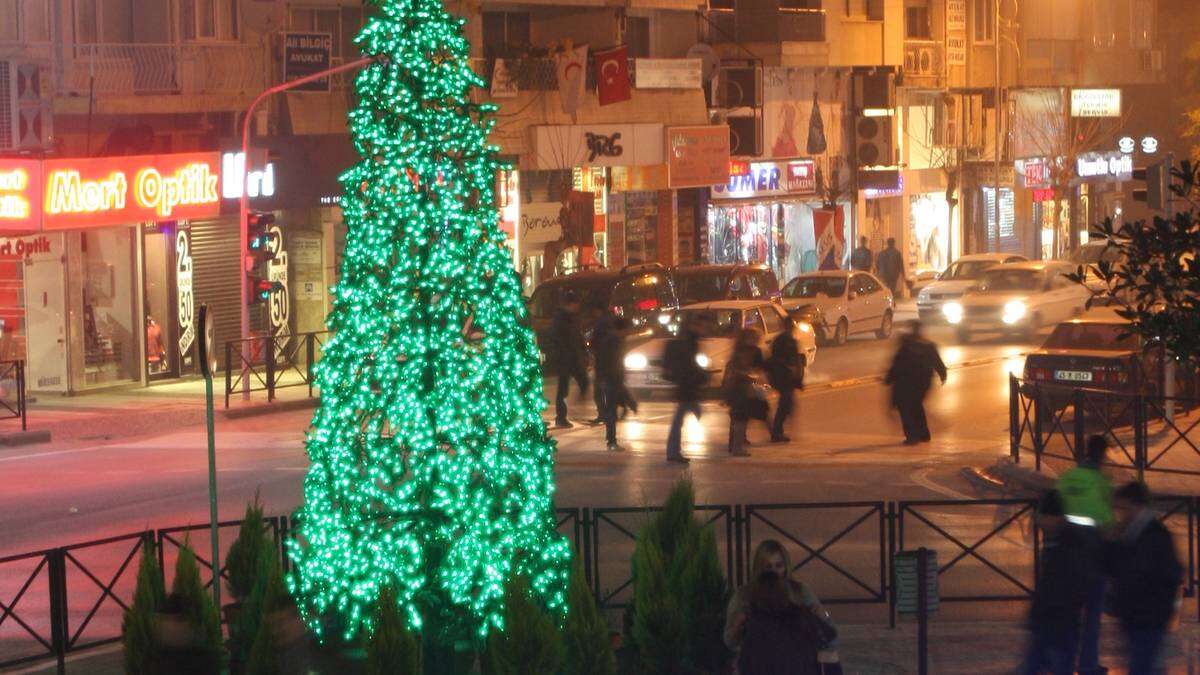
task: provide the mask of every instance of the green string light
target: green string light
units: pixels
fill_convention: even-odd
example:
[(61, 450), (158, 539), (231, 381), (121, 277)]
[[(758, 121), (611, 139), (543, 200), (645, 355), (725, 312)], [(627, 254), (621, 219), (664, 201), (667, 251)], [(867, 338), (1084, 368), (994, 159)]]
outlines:
[[(340, 177), (346, 192), (341, 203), (348, 231), (341, 273), (327, 322), (332, 334), (316, 371), (322, 399), (306, 443), (310, 459), (296, 541), (288, 542), (294, 569), (287, 581), (308, 623), (319, 632), (322, 617), (337, 615), (346, 639), (369, 631), (381, 588), (392, 585), (414, 628), (434, 630), (447, 639), (484, 638), (492, 628), (502, 628), (503, 586), (511, 574), (524, 574), (547, 608), (565, 614), (570, 548), (555, 528), (553, 509), (555, 447), (540, 416), (545, 407), (537, 348), (496, 207), (494, 191), (498, 149), (487, 142), (496, 106), (471, 102), (470, 93), (485, 82), (470, 69), (462, 19), (447, 14), (440, 0), (370, 0), (379, 8), (356, 40), (365, 54), (380, 58), (356, 76), (358, 107), (349, 114), (351, 134), (362, 161)], [(422, 626), (432, 616), (438, 626)]]

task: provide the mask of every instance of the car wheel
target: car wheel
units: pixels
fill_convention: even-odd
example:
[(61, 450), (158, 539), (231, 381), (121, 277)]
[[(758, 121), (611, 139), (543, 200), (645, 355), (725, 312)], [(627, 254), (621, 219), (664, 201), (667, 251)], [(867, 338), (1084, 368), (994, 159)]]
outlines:
[(843, 317), (837, 323), (833, 340), (833, 344), (840, 346), (846, 343), (848, 336), (848, 321)]
[(877, 337), (880, 339), (886, 339), (891, 336), (893, 329), (893, 316), (891, 312), (885, 312), (880, 328), (877, 332)]
[(957, 329), (957, 337), (959, 342), (963, 344), (968, 344), (971, 340), (971, 333), (970, 329), (964, 326)]

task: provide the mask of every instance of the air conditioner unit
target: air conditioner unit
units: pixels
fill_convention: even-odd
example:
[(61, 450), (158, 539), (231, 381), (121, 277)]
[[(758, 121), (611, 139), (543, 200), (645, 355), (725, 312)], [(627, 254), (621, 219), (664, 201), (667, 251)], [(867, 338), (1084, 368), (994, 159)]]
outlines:
[(1158, 72), (1163, 70), (1163, 51), (1160, 49), (1150, 49), (1141, 51), (1142, 70), (1146, 72)]
[(730, 141), (730, 155), (740, 157), (757, 157), (762, 154), (761, 139), (761, 129), (760, 118), (754, 117), (729, 117), (726, 121), (729, 127)]
[(19, 133), (18, 124), (19, 118), (16, 87), (17, 81), (17, 68), (14, 62), (0, 60), (0, 150), (13, 150), (17, 148)]
[(761, 107), (762, 99), (757, 69), (753, 66), (739, 66), (737, 67), (725, 67), (720, 70), (718, 84), (719, 96), (718, 100), (723, 108)]
[(936, 52), (932, 46), (908, 46), (905, 51), (905, 74), (912, 76), (934, 76), (938, 75)]
[(859, 116), (855, 122), (855, 130), (857, 163), (859, 167), (869, 166), (889, 166), (894, 164), (892, 135), (893, 121), (890, 116)]

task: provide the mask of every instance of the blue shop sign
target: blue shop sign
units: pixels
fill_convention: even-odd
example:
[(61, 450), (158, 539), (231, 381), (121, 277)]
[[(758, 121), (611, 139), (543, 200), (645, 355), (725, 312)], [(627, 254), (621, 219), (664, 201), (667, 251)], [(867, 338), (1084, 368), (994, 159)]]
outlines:
[[(735, 199), (765, 197), (812, 193), (814, 185), (803, 177), (811, 176), (811, 160), (797, 162), (760, 162), (750, 163), (744, 172), (732, 173), (727, 184), (711, 186), (711, 195), (713, 199)], [(796, 165), (797, 170), (789, 171), (790, 165)]]

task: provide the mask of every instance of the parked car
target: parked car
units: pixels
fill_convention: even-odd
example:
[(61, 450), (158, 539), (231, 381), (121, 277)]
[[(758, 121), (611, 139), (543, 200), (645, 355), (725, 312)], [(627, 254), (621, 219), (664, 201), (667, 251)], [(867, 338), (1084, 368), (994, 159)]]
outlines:
[(562, 304), (568, 290), (574, 292), (581, 302), (580, 326), (585, 332), (590, 326), (590, 318), (601, 309), (612, 308), (631, 323), (629, 333), (645, 338), (657, 332), (667, 332), (679, 305), (669, 271), (660, 264), (631, 265), (619, 270), (591, 270), (546, 280), (535, 289), (529, 300), (530, 320), (543, 353), (555, 310)]
[(946, 302), (959, 299), (968, 289), (979, 281), (984, 271), (997, 265), (1026, 261), (1026, 257), (1010, 254), (985, 253), (961, 256), (921, 289), (917, 295), (918, 318), (924, 323), (945, 323), (945, 317), (941, 309)]
[(1105, 285), (1096, 273), (1094, 266), (1101, 262), (1106, 262), (1119, 267), (1124, 261), (1120, 250), (1116, 248), (1109, 248), (1109, 239), (1093, 239), (1077, 248), (1070, 254), (1070, 262), (1077, 266), (1083, 266), (1085, 270), (1085, 283), (1088, 288), (1098, 294), (1107, 290)]
[[(695, 322), (702, 330), (697, 364), (708, 372), (710, 386), (718, 386), (724, 374), (724, 369), (732, 353), (736, 336), (742, 328), (756, 328), (765, 335), (764, 348), (784, 329), (785, 312), (777, 303), (759, 300), (727, 300), (691, 305), (681, 308), (678, 313), (683, 321), (689, 314), (702, 321)], [(637, 390), (665, 390), (675, 386), (663, 377), (663, 353), (669, 337), (656, 337), (628, 350), (625, 359), (627, 387)], [(815, 362), (817, 350), (813, 327), (806, 323), (795, 323), (793, 330), (806, 366)]]
[(810, 305), (819, 311), (820, 323), (814, 325), (818, 337), (821, 341), (839, 345), (844, 344), (850, 335), (874, 332), (881, 340), (890, 337), (892, 330), (895, 307), (892, 292), (876, 277), (868, 272), (834, 270), (808, 273), (792, 279), (783, 289), (783, 307), (790, 312), (807, 311)]
[(943, 306), (943, 313), (948, 323), (957, 327), (959, 340), (968, 343), (974, 333), (1018, 333), (1033, 339), (1044, 326), (1053, 325), (1083, 313), (1090, 293), (1085, 287), (1069, 280), (1066, 276), (1075, 270), (1076, 266), (1068, 262), (1056, 261), (1039, 261), (1007, 264), (986, 270), (977, 285), (971, 288), (958, 300), (946, 302)]
[(780, 296), (778, 281), (769, 266), (760, 264), (703, 264), (674, 267), (671, 272), (681, 306), (723, 300), (778, 300)]

